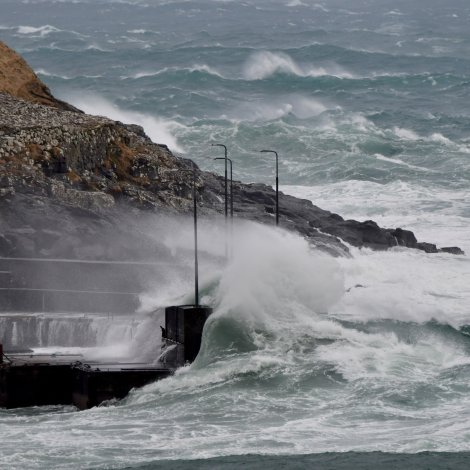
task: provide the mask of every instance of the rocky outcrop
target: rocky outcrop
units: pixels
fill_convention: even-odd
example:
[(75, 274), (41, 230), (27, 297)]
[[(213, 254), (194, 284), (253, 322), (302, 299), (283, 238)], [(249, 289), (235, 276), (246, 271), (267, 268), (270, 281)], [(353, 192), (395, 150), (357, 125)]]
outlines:
[[(204, 216), (219, 216), (223, 210), (224, 179), (218, 175), (201, 171), (191, 161), (174, 156), (166, 146), (152, 142), (140, 126), (123, 124), (103, 117), (86, 115), (75, 108), (56, 99), (18, 54), (0, 41), (0, 255), (51, 256), (93, 256), (111, 257), (116, 255), (103, 241), (109, 232), (121, 234), (122, 239), (137, 237), (124, 228), (122, 213), (149, 211), (160, 213), (185, 213), (192, 209), (192, 180), (187, 171), (195, 168), (198, 206)], [(433, 252), (439, 251), (434, 244), (417, 241), (413, 233), (400, 228), (382, 229), (373, 221), (357, 222), (318, 208), (308, 201), (280, 194), (280, 225), (303, 235), (316, 246), (335, 254), (348, 253), (347, 245), (380, 249), (402, 246)], [(236, 217), (272, 224), (275, 210), (275, 192), (267, 185), (234, 182), (234, 209)], [(137, 243), (143, 257), (154, 249), (149, 241), (140, 239)], [(452, 253), (461, 253), (457, 246), (440, 249)], [(128, 249), (127, 255), (136, 259), (140, 254)], [(119, 255), (125, 255), (126, 248), (118, 248)]]
[(7, 93), (15, 97), (56, 108), (74, 111), (78, 111), (76, 108), (53, 97), (47, 86), (41, 82), (33, 71), (22, 57), (4, 43), (0, 41), (0, 92)]

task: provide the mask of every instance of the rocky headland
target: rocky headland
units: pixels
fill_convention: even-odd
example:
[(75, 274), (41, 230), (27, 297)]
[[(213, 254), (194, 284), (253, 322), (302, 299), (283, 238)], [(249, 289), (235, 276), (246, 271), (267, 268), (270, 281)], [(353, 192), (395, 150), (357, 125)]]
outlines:
[[(191, 161), (174, 155), (166, 145), (152, 142), (141, 127), (83, 113), (72, 106), (55, 99), (22, 58), (4, 44), (0, 45), (0, 257), (54, 257), (108, 259), (145, 259), (156, 254), (154, 242), (135, 232), (129, 218), (138, 218), (143, 214), (190, 214), (192, 201), (192, 182), (187, 172), (178, 170), (194, 168)], [(461, 253), (457, 247), (437, 248), (433, 243), (419, 242), (412, 232), (399, 228), (382, 228), (372, 221), (345, 220), (339, 215), (321, 209), (308, 201), (280, 194), (280, 226), (304, 235), (313, 245), (336, 255), (348, 254), (348, 245), (381, 249), (400, 246), (418, 249), (431, 253), (441, 251)], [(235, 217), (273, 224), (275, 207), (275, 192), (271, 187), (261, 184), (247, 184), (236, 181), (233, 186)], [(200, 212), (204, 217), (215, 217), (223, 214), (224, 181), (221, 176), (196, 168), (197, 199)], [(107, 234), (113, 234), (112, 240), (122, 239), (117, 247), (109, 246)]]

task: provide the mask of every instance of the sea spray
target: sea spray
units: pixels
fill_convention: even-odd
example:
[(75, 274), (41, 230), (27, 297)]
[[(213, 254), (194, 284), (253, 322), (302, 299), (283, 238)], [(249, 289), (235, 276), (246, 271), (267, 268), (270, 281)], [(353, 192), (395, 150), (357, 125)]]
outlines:
[[(306, 311), (325, 313), (333, 303), (338, 300), (344, 291), (342, 277), (339, 267), (333, 259), (313, 250), (305, 239), (296, 234), (255, 224), (245, 224), (235, 232), (235, 256), (223, 273), (216, 297), (217, 309), (219, 313), (234, 311), (251, 319), (265, 322), (289, 322), (295, 314), (290, 312), (302, 308)], [(298, 308), (289, 308), (289, 304), (294, 305)]]
[(300, 236), (281, 230), (253, 224), (245, 223), (235, 230), (234, 256), (221, 275), (220, 281), (213, 295), (215, 311), (206, 325), (201, 352), (196, 364), (206, 364), (221, 356), (268, 348), (289, 336), (288, 343), (295, 342), (295, 335), (302, 336), (344, 293), (343, 275), (335, 260), (315, 250)]
[(174, 135), (175, 128), (183, 126), (177, 122), (166, 120), (143, 113), (121, 109), (103, 97), (92, 94), (86, 95), (76, 93), (72, 93), (69, 99), (76, 107), (90, 114), (101, 115), (121, 121), (127, 124), (136, 124), (141, 125), (152, 140), (157, 143), (161, 143), (167, 145), (172, 151), (181, 152), (182, 148), (178, 143)]

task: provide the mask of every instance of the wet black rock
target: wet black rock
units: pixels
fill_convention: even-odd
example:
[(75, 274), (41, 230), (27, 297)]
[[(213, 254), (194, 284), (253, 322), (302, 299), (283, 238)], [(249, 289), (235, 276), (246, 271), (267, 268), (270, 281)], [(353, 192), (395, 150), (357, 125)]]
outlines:
[(439, 249), (439, 252), (443, 252), (452, 254), (457, 255), (463, 255), (465, 254), (463, 250), (462, 250), (458, 247), (443, 247)]

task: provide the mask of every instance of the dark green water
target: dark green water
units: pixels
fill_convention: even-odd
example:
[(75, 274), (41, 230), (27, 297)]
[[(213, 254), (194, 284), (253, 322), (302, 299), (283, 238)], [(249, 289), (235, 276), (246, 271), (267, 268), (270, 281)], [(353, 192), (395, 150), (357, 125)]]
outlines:
[(367, 453), (355, 452), (346, 452), (344, 453), (336, 453), (316, 454), (300, 456), (262, 456), (256, 455), (224, 457), (204, 460), (182, 461), (161, 461), (138, 467), (128, 467), (129, 469), (136, 468), (143, 470), (156, 470), (168, 468), (175, 470), (198, 469), (198, 470), (220, 468), (227, 470), (246, 468), (252, 470), (263, 470), (270, 468), (293, 470), (313, 469), (318, 470), (348, 470), (352, 469), (371, 470), (400, 470), (405, 469), (428, 470), (451, 470), (468, 468), (470, 464), (470, 453), (438, 453), (428, 452), (411, 455), (376, 452)]

